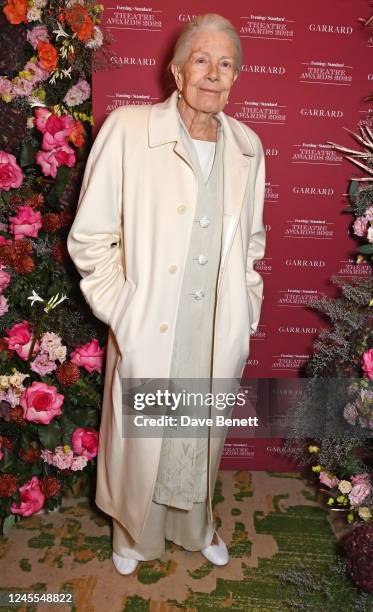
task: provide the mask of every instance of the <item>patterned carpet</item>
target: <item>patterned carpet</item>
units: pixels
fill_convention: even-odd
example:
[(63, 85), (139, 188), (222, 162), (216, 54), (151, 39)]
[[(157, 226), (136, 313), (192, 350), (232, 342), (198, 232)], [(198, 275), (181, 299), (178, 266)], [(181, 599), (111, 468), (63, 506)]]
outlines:
[(119, 575), (111, 562), (111, 522), (106, 515), (91, 507), (86, 498), (66, 499), (59, 511), (22, 519), (13, 526), (6, 537), (0, 537), (0, 590), (46, 593), (69, 592), (73, 594), (73, 604), (52, 604), (0, 606), (0, 611), (69, 610), (80, 612), (162, 612), (220, 610), (263, 612), (290, 610), (331, 611), (373, 611), (373, 597), (358, 591), (345, 574), (337, 553), (335, 532), (341, 528), (341, 522), (316, 503), (313, 493), (297, 473), (247, 472), (221, 471), (219, 475), (214, 498), (214, 510), (220, 525), (219, 532), (228, 545), (231, 561), (226, 567), (214, 567), (198, 552), (187, 552), (168, 541), (164, 558), (139, 564), (136, 573), (128, 577)]

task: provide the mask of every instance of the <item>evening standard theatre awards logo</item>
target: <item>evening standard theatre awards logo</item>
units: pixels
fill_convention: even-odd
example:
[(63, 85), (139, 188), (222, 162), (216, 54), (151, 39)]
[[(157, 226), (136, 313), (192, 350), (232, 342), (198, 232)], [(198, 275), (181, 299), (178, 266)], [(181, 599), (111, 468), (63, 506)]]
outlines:
[(283, 41), (292, 42), (294, 35), (294, 20), (281, 16), (259, 15), (250, 13), (249, 15), (241, 16), (242, 24), (239, 30), (240, 36), (244, 38), (258, 38)]
[(284, 125), (286, 121), (286, 105), (281, 104), (277, 101), (272, 101), (243, 100), (235, 103), (234, 117), (238, 120), (248, 123)]
[(105, 24), (106, 28), (111, 29), (141, 30), (144, 31), (159, 31), (162, 29), (161, 10), (157, 10), (151, 7), (122, 5), (117, 4), (114, 6), (110, 6), (105, 8), (106, 19)]
[(261, 274), (268, 275), (272, 273), (272, 257), (264, 257), (259, 261), (255, 262), (254, 269)]
[(269, 203), (278, 203), (279, 201), (279, 189), (280, 185), (278, 184), (271, 183), (270, 181), (266, 181), (265, 184), (265, 201)]
[(120, 93), (116, 92), (113, 94), (107, 94), (107, 100), (105, 108), (105, 112), (108, 113), (117, 108), (122, 106), (133, 105), (149, 105), (155, 103), (159, 98), (144, 94), (128, 93)]
[(319, 299), (325, 296), (325, 293), (320, 291), (316, 289), (298, 288), (287, 288), (278, 291), (277, 306), (293, 308), (302, 308), (307, 307), (310, 301), (315, 299)]
[(284, 238), (293, 238), (295, 239), (300, 238), (328, 240), (334, 238), (335, 231), (334, 230), (335, 223), (325, 219), (301, 218), (287, 219), (283, 236)]
[(301, 62), (301, 66), (299, 78), (300, 82), (312, 84), (326, 84), (351, 86), (353, 77), (352, 75), (353, 67), (344, 63), (333, 62), (327, 61), (312, 60)]
[(301, 144), (293, 144), (292, 163), (305, 164), (330, 165), (341, 165), (343, 158), (342, 154), (335, 150), (331, 145), (323, 143), (303, 142)]
[(338, 270), (335, 276), (343, 278), (349, 278), (366, 277), (371, 276), (371, 268), (370, 264), (366, 262), (357, 263), (351, 258), (340, 260)]
[(271, 371), (297, 371), (304, 366), (309, 359), (309, 355), (305, 354), (281, 353), (277, 355), (272, 355)]

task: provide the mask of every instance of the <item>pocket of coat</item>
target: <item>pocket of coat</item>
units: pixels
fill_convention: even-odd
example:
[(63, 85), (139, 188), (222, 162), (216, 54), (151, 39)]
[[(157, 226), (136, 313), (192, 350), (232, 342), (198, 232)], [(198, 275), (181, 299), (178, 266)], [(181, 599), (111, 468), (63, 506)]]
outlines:
[(118, 297), (112, 313), (110, 319), (110, 325), (113, 331), (116, 338), (118, 334), (118, 329), (122, 321), (126, 316), (130, 302), (136, 290), (136, 286), (131, 281), (127, 279), (124, 284)]

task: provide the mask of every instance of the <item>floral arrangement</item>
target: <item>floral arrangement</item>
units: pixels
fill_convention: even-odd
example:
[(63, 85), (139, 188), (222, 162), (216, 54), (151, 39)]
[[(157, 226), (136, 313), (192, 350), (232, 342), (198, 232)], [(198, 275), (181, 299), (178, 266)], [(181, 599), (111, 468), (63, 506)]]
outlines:
[(369, 525), (359, 525), (351, 533), (344, 537), (342, 544), (343, 549), (347, 559), (347, 569), (356, 585), (365, 591), (373, 593), (373, 526)]
[[(79, 277), (68, 257), (66, 239), (74, 214), (84, 167), (91, 142), (91, 72), (103, 65), (100, 56), (110, 42), (104, 36), (99, 24), (103, 6), (88, 0), (53, 1), (37, 0), (6, 0), (0, 4), (0, 221), (0, 527), (10, 524), (19, 516), (28, 516), (45, 508), (52, 510), (61, 500), (62, 495), (81, 481), (86, 484), (95, 472), (95, 458), (98, 450), (102, 375), (105, 354), (106, 328), (93, 317), (79, 290)], [(13, 53), (4, 52), (7, 46)]]
[[(372, 482), (373, 478), (373, 473), (366, 472), (357, 474), (351, 474), (347, 477), (339, 477), (334, 473), (326, 469), (323, 465), (317, 464), (312, 467), (312, 471), (318, 475), (320, 485), (324, 485), (324, 488), (320, 486), (320, 491), (326, 493), (326, 505), (333, 510), (340, 510), (347, 511), (347, 520), (351, 523), (357, 519), (361, 519), (366, 522), (371, 521), (373, 516), (373, 498), (372, 494), (373, 490)], [(320, 449), (316, 446), (310, 445), (308, 449), (310, 453), (317, 455)]]

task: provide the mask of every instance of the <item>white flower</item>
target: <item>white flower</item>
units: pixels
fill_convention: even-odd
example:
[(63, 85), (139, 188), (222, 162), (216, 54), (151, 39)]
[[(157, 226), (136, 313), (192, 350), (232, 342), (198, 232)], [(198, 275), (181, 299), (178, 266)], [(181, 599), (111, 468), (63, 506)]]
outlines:
[(41, 10), (35, 6), (32, 6), (27, 12), (27, 18), (28, 22), (36, 21), (40, 21), (42, 16)]
[(46, 307), (44, 309), (45, 312), (49, 312), (49, 310), (53, 309), (62, 302), (66, 299), (68, 299), (66, 295), (62, 295), (60, 299), (59, 297), (60, 293), (58, 293), (51, 298), (50, 298), (48, 302)]
[(40, 8), (40, 9), (45, 7), (47, 3), (47, 0), (34, 0), (33, 4), (34, 4), (35, 7)]
[(69, 34), (65, 32), (60, 23), (59, 21), (58, 24), (58, 29), (53, 31), (54, 34), (56, 34), (56, 40), (57, 40), (61, 37), (65, 38), (70, 36), (69, 35)]
[(368, 241), (372, 243), (373, 243), (373, 226), (371, 226), (368, 228), (367, 237)]
[(93, 35), (91, 39), (85, 43), (85, 46), (93, 50), (95, 50), (101, 47), (103, 42), (103, 36), (102, 32), (98, 26), (94, 26), (94, 31)]
[(6, 375), (2, 375), (1, 377), (0, 375), (0, 387), (3, 389), (7, 389), (9, 386), (9, 381), (7, 376)]
[(50, 351), (50, 358), (55, 361), (55, 360), (59, 360), (61, 363), (66, 360), (67, 348), (66, 346), (60, 346)]
[(350, 492), (352, 488), (352, 485), (350, 481), (344, 480), (340, 480), (340, 481), (338, 484), (338, 489), (342, 492), (340, 493), (346, 494)]
[(363, 508), (363, 506), (359, 508), (358, 509), (358, 513), (361, 518), (366, 521), (370, 519), (372, 516), (372, 514), (371, 509), (365, 506)]
[(31, 306), (33, 306), (36, 301), (39, 301), (44, 302), (44, 301), (33, 289), (32, 291), (32, 295), (27, 298), (27, 299), (31, 300)]

